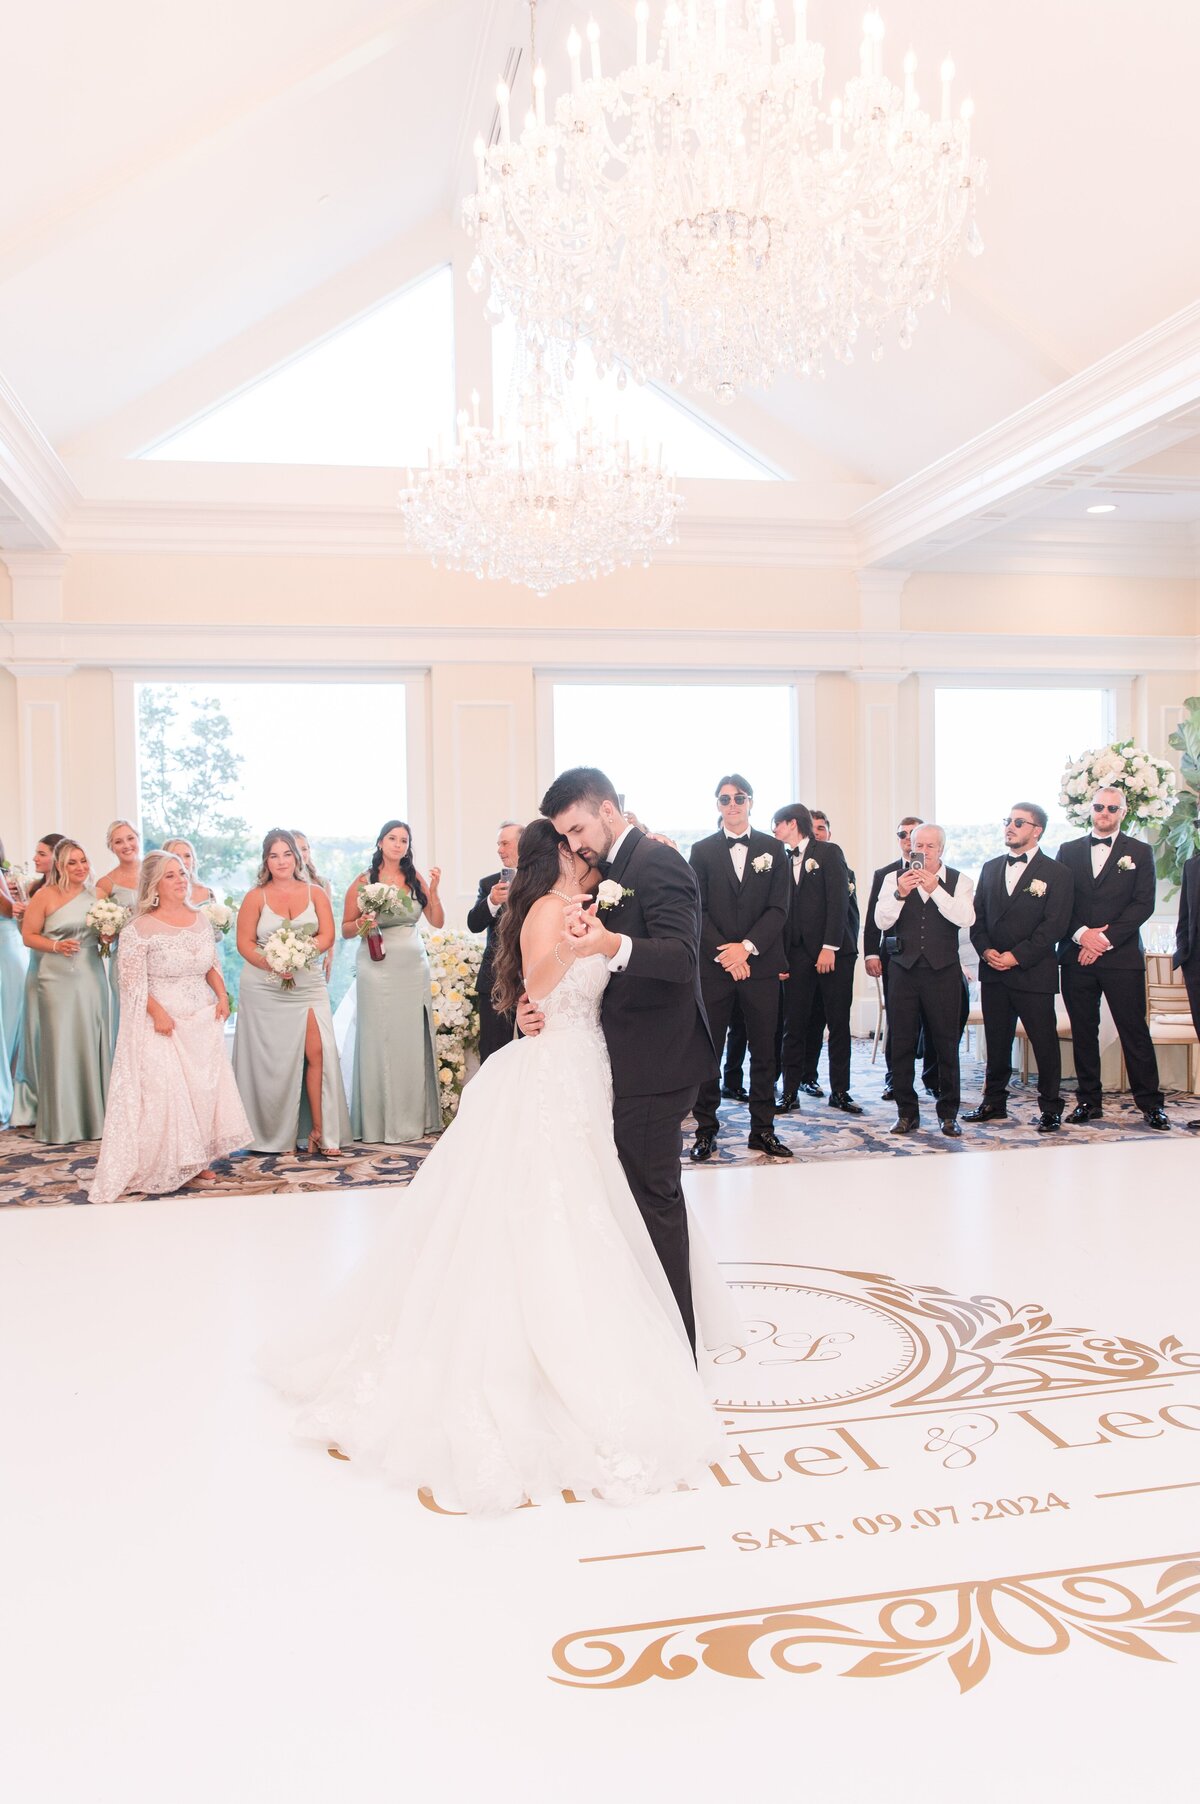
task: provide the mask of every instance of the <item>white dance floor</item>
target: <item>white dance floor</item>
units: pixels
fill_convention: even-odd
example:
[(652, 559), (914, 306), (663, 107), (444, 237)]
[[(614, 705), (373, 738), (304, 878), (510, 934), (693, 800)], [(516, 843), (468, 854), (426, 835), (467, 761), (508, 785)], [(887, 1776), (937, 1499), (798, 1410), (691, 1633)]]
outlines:
[(1162, 1142), (1004, 1152), (693, 1174), (690, 1192), (743, 1300), (744, 1342), (715, 1369), (729, 1453), (702, 1488), (626, 1510), (558, 1496), (499, 1521), (444, 1515), (288, 1438), (288, 1411), (253, 1375), (255, 1347), (319, 1297), (370, 1244), (404, 1192), (171, 1200), (108, 1208), (10, 1211), (0, 1223), (0, 1386), (3, 1390), (0, 1783), (13, 1804), (309, 1804), (309, 1800), (722, 1800), (1127, 1800), (1195, 1789), (1194, 1704), (1200, 1668), (1200, 1147), (1182, 1133)]

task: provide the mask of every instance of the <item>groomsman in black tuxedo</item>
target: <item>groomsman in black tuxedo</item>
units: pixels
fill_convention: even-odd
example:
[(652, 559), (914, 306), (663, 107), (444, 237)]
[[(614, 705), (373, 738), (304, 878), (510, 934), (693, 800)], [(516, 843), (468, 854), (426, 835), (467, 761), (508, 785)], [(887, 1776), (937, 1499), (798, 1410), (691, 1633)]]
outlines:
[(892, 1133), (909, 1134), (919, 1126), (919, 1106), (913, 1080), (921, 1023), (938, 1061), (939, 1081), (937, 1111), (944, 1136), (962, 1137), (957, 1118), (960, 1098), (959, 1050), (962, 982), (959, 947), (961, 930), (975, 921), (972, 880), (944, 862), (945, 832), (935, 824), (922, 824), (913, 831), (911, 863), (883, 885), (874, 911), (883, 949), (889, 954), (888, 1007), (892, 1025), (892, 1078), (898, 1118)]
[[(1182, 873), (1174, 965), (1182, 970), (1195, 1029), (1200, 1035), (1200, 854), (1193, 854), (1184, 865)], [(1200, 1131), (1200, 1117), (1185, 1124), (1191, 1131)]]
[(1079, 1101), (1066, 1121), (1080, 1125), (1103, 1115), (1099, 1029), (1101, 1000), (1106, 998), (1121, 1042), (1133, 1096), (1149, 1127), (1168, 1132), (1170, 1124), (1164, 1110), (1156, 1058), (1147, 1023), (1144, 954), (1139, 928), (1154, 912), (1156, 881), (1151, 847), (1119, 830), (1125, 809), (1124, 791), (1116, 787), (1103, 787), (1091, 798), (1092, 833), (1061, 845), (1057, 855), (1074, 876), (1074, 903), (1068, 932), (1059, 947), (1063, 996), (1071, 1023)]
[(498, 1015), (491, 1004), (492, 970), (498, 921), (508, 895), (510, 880), (516, 869), (519, 843), (524, 824), (506, 820), (498, 830), (497, 851), (503, 869), (480, 880), (476, 899), (467, 916), (468, 931), (487, 934), (485, 950), (477, 981), (477, 996), (480, 1015), (479, 1059), (481, 1064), (494, 1052), (513, 1039), (514, 1023), (513, 1014)]
[[(778, 1158), (792, 1158), (791, 1150), (774, 1134), (774, 1039), (778, 1005), (778, 977), (785, 964), (783, 937), (787, 917), (789, 876), (786, 858), (772, 836), (749, 828), (754, 791), (743, 777), (735, 773), (722, 778), (715, 791), (722, 824), (716, 833), (693, 844), (690, 861), (699, 885), (702, 914), (700, 977), (704, 1003), (715, 1047), (723, 1046), (736, 994), (746, 1026), (750, 1052), (750, 1148)], [(694, 1109), (698, 1132), (690, 1156), (697, 1163), (709, 1161), (715, 1150), (720, 1089), (718, 1072), (701, 1086)]]
[(987, 1050), (985, 1085), (981, 1103), (963, 1117), (968, 1123), (1006, 1119), (1014, 1037), (1018, 1020), (1024, 1025), (1036, 1060), (1040, 1114), (1038, 1133), (1058, 1131), (1063, 1107), (1061, 1096), (1061, 1058), (1054, 1001), (1059, 988), (1057, 945), (1067, 931), (1073, 908), (1074, 882), (1068, 867), (1040, 852), (1040, 841), (1049, 820), (1044, 808), (1029, 802), (1018, 802), (1003, 825), (1007, 853), (984, 863), (975, 897), (975, 922), (970, 936), (980, 958), (980, 994)]
[[(882, 936), (875, 919), (877, 904), (885, 883), (909, 866), (912, 832), (922, 824), (921, 817), (905, 816), (898, 823), (896, 834), (900, 855), (897, 859), (874, 872), (863, 927), (864, 968), (867, 975), (882, 981), (885, 1005), (885, 1024), (884, 1047), (885, 1079), (882, 1101), (894, 1100), (892, 1077), (892, 1026), (890, 1010), (887, 1005), (888, 983), (888, 955), (882, 944)], [(922, 1077), (926, 1090), (936, 1094), (936, 1069), (931, 1040), (925, 1038)]]
[(855, 944), (849, 940), (847, 925), (850, 898), (848, 870), (841, 849), (831, 841), (821, 842), (814, 837), (812, 816), (805, 805), (797, 803), (777, 811), (773, 818), (776, 836), (787, 849), (791, 886), (787, 939), (787, 961), (780, 1111), (798, 1107), (798, 1083), (802, 1072), (815, 992), (820, 991), (829, 1028), (830, 1106), (855, 1116), (864, 1112), (850, 1094), (850, 1020)]
[[(817, 985), (814, 989), (809, 1025), (805, 1043), (803, 1067), (797, 1088), (799, 1092), (819, 1099), (823, 1094), (819, 1082), (819, 1062), (827, 1024), (822, 986)], [(855, 874), (847, 865), (849, 897), (845, 940), (837, 955), (839, 968), (849, 963), (849, 988), (847, 992), (847, 1022), (853, 994), (853, 968), (858, 956), (858, 944), (861, 924)], [(824, 811), (814, 808), (809, 810), (812, 817), (814, 838), (820, 843), (830, 842), (833, 837), (829, 818)]]

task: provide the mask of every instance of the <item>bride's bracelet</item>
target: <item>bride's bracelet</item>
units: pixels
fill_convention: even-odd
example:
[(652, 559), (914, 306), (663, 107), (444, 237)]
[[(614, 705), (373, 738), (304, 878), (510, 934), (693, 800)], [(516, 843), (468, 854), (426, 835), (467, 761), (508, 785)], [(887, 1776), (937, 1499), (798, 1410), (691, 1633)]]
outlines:
[(559, 943), (555, 941), (554, 949), (554, 953), (556, 960), (560, 966), (565, 969), (569, 969), (572, 961), (563, 961), (560, 954)]

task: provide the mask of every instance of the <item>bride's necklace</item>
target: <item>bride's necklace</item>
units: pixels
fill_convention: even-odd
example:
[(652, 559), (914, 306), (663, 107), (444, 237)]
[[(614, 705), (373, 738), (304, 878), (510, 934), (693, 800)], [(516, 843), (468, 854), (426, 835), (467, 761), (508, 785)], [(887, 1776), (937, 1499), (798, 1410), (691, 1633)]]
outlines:
[(567, 902), (572, 902), (575, 898), (557, 889), (553, 889), (548, 893)]

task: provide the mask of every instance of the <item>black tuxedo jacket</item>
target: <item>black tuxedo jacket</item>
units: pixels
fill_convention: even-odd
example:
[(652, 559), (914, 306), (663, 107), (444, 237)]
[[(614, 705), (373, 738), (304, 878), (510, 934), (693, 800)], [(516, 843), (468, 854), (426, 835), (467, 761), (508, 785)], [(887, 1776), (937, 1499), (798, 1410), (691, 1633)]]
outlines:
[(788, 928), (788, 952), (793, 955), (801, 951), (815, 961), (824, 946), (832, 946), (842, 951), (845, 945), (850, 898), (849, 887), (850, 880), (843, 853), (835, 843), (810, 839), (804, 851), (801, 876), (798, 882), (793, 879), (789, 857), (788, 881), (791, 892)]
[[(987, 861), (982, 868), (975, 896), (975, 919), (970, 938), (980, 956), (979, 973), (980, 983), (1004, 983), (1011, 989), (1054, 994), (1059, 988), (1057, 944), (1066, 934), (1071, 919), (1074, 897), (1074, 881), (1070, 868), (1036, 849), (1010, 895), (1006, 886), (1007, 853)], [(1017, 967), (1000, 973), (992, 969), (983, 956), (989, 950), (1014, 953)], [(1030, 891), (1034, 882), (1047, 886), (1040, 898)]]
[[(771, 835), (751, 829), (743, 879), (738, 881), (726, 834), (722, 831), (693, 843), (690, 860), (699, 888), (703, 918), (700, 947), (702, 961), (721, 977), (725, 975), (715, 963), (719, 945), (749, 939), (757, 948), (757, 956), (750, 956), (750, 981), (774, 981), (785, 966), (784, 932), (788, 916), (788, 891), (792, 882), (785, 848)], [(755, 861), (769, 855), (770, 867), (761, 871), (754, 869)]]
[(848, 897), (846, 931), (840, 951), (840, 955), (856, 959), (858, 955), (858, 946), (861, 927), (855, 872), (847, 865)]
[(492, 966), (496, 947), (496, 940), (503, 911), (493, 917), (488, 902), (488, 897), (492, 887), (501, 880), (501, 873), (497, 872), (480, 880), (476, 899), (467, 916), (467, 929), (473, 933), (486, 932), (486, 944), (477, 984), (477, 991), (480, 996), (490, 995)]
[(865, 957), (880, 957), (882, 934), (875, 920), (875, 910), (883, 884), (888, 878), (893, 877), (903, 868), (903, 861), (898, 859), (874, 871), (863, 931), (863, 952)]
[(1182, 873), (1174, 964), (1178, 966), (1200, 964), (1200, 854), (1193, 854), (1184, 864)]
[(632, 892), (599, 914), (607, 928), (631, 938), (630, 960), (623, 971), (612, 975), (604, 996), (601, 1021), (611, 1062), (615, 1097), (659, 1095), (698, 1086), (714, 1074), (716, 1058), (701, 995), (699, 975), (701, 912), (697, 878), (679, 853), (631, 828), (605, 876)]
[[(1156, 885), (1153, 853), (1149, 845), (1118, 831), (1098, 880), (1092, 877), (1091, 834), (1065, 843), (1058, 850), (1057, 859), (1068, 867), (1074, 879), (1074, 897), (1071, 919), (1058, 951), (1061, 964), (1078, 962), (1078, 948), (1072, 937), (1081, 927), (1104, 927), (1113, 948), (1099, 961), (1105, 969), (1134, 969), (1143, 967), (1144, 955), (1139, 929), (1154, 910)], [(1132, 868), (1119, 869), (1122, 858), (1132, 860)]]

